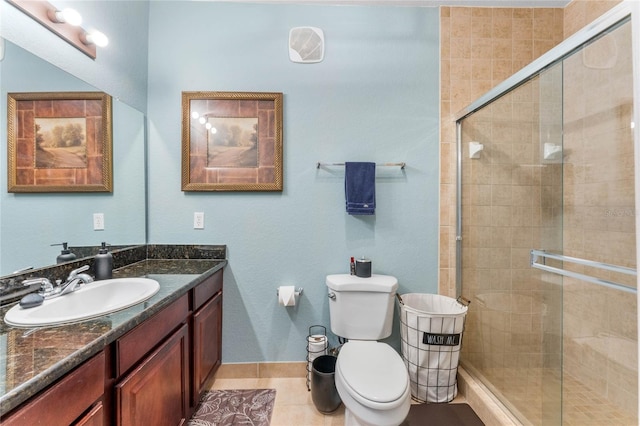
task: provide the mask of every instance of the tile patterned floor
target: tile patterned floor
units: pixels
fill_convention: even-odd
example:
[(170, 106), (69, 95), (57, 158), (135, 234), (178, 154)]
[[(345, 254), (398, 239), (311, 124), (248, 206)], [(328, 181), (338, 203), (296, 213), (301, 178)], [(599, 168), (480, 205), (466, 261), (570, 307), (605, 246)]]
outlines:
[(215, 380), (212, 389), (244, 389), (271, 388), (276, 389), (276, 398), (270, 426), (289, 426), (293, 425), (306, 426), (342, 426), (344, 422), (344, 406), (342, 406), (332, 414), (324, 415), (316, 410), (311, 398), (311, 393), (307, 390), (305, 378), (294, 377), (296, 378), (220, 378)]
[[(316, 410), (311, 397), (311, 392), (307, 390), (305, 377), (286, 377), (242, 378), (216, 378), (211, 388), (216, 389), (276, 389), (276, 398), (270, 426), (344, 426), (344, 406), (342, 405), (333, 413), (325, 415)], [(453, 402), (458, 403), (465, 402), (464, 396), (459, 395)]]

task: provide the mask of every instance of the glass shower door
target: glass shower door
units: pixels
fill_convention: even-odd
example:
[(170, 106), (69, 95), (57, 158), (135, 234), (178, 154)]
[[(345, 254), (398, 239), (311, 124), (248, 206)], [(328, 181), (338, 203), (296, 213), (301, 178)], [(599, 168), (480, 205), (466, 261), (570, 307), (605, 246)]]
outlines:
[[(636, 243), (634, 169), (634, 140), (631, 126), (633, 106), (632, 38), (630, 21), (625, 19), (563, 60), (563, 147), (564, 151), (563, 182), (563, 255), (616, 266), (613, 270), (565, 262), (563, 266), (566, 271), (587, 275), (588, 280), (565, 276), (563, 304), (563, 421), (567, 424), (638, 424), (637, 405), (637, 317), (636, 276), (623, 273), (624, 268), (636, 269)], [(624, 287), (608, 286), (609, 282), (619, 284)]]
[(523, 424), (546, 425), (637, 424), (637, 330), (636, 275), (625, 273), (636, 269), (634, 161), (632, 114), (631, 24), (625, 20), (470, 114), (459, 121), (461, 192), (461, 251), (460, 272), (463, 296), (473, 301), (468, 312), (461, 364), (484, 383)]
[[(530, 80), (464, 119), (462, 126), (462, 273), (463, 295), (472, 300), (463, 347), (463, 365), (477, 375), (521, 421), (529, 421), (534, 424), (549, 424), (559, 424), (560, 417), (562, 324), (561, 320), (562, 286), (559, 277), (548, 276), (530, 267), (530, 250), (537, 247), (557, 250), (562, 248), (562, 78), (560, 65)], [(544, 153), (545, 144), (559, 146), (561, 152)], [(471, 151), (481, 145), (483, 149), (474, 155)]]

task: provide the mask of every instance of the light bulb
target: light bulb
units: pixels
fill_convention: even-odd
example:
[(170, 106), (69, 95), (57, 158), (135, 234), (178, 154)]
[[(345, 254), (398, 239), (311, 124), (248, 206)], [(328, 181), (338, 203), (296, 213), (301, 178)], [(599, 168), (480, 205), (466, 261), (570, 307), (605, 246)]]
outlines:
[(71, 8), (66, 8), (61, 11), (53, 9), (49, 9), (47, 12), (47, 15), (50, 20), (55, 23), (67, 23), (74, 26), (79, 26), (82, 22), (82, 18), (80, 14), (75, 10)]
[(197, 111), (193, 111), (191, 115), (193, 119), (198, 119), (199, 117), (199, 113)]
[(205, 117), (200, 117), (199, 120), (200, 124), (205, 124), (206, 120)]
[(104, 47), (108, 45), (108, 38), (102, 33), (96, 30), (92, 30), (91, 32), (85, 33), (81, 36), (81, 41), (86, 44), (94, 44), (100, 47)]
[(211, 128), (211, 133), (214, 134), (218, 133), (217, 132), (217, 129), (214, 127)]
[(74, 26), (80, 26), (82, 23), (82, 17), (79, 12), (78, 12), (74, 9), (70, 8), (66, 8), (61, 11), (64, 21)]
[(207, 129), (211, 129), (212, 126), (211, 123), (207, 122), (205, 125), (205, 126)]

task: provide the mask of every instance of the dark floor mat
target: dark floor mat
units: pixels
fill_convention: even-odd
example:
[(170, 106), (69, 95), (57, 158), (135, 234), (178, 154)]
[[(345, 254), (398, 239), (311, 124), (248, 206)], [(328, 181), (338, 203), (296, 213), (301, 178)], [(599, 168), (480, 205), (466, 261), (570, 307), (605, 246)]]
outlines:
[(449, 404), (445, 403), (439, 404), (434, 403), (430, 404), (425, 403), (423, 404), (412, 404), (407, 419), (403, 422), (402, 426), (424, 426), (428, 425), (449, 426), (485, 426), (482, 421), (467, 403), (462, 403)]

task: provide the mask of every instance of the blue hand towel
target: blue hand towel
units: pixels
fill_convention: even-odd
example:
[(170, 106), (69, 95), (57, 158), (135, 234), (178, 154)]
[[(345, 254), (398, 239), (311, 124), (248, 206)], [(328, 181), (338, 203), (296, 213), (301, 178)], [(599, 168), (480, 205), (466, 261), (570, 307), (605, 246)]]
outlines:
[(345, 162), (345, 188), (346, 210), (349, 215), (373, 215), (375, 212), (375, 163), (363, 162)]

